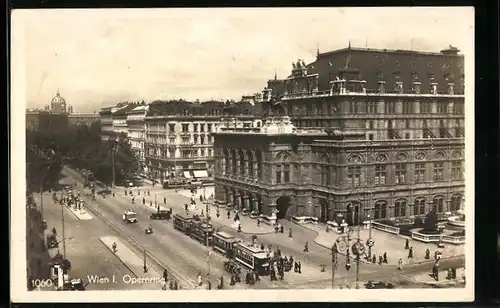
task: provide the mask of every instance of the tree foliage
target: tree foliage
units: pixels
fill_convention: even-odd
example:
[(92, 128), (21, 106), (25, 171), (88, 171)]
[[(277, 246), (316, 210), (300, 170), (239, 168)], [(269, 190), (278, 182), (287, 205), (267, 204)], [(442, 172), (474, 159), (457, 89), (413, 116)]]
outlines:
[[(27, 138), (26, 142), (27, 150), (27, 161), (29, 182), (33, 185), (39, 181), (43, 170), (49, 170), (46, 172), (47, 181), (53, 184), (57, 183), (58, 177), (64, 163), (77, 168), (91, 170), (96, 178), (101, 181), (108, 184), (112, 182), (112, 154), (114, 149), (115, 173), (115, 178), (117, 183), (133, 176), (139, 169), (137, 160), (133, 152), (127, 139), (126, 135), (122, 134), (116, 136), (107, 141), (102, 141), (100, 135), (100, 124), (97, 121), (90, 126), (83, 125), (74, 125), (69, 127), (66, 131), (55, 134), (50, 134), (38, 131), (36, 132), (27, 132)], [(54, 150), (56, 159), (52, 160), (47, 160), (46, 152), (52, 149)]]

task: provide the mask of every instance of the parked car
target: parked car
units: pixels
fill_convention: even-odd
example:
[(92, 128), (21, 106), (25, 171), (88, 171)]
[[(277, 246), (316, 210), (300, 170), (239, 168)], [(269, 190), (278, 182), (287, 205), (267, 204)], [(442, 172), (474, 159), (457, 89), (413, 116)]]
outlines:
[(392, 283), (380, 281), (369, 281), (365, 283), (366, 290), (367, 289), (392, 289), (396, 287), (392, 284)]

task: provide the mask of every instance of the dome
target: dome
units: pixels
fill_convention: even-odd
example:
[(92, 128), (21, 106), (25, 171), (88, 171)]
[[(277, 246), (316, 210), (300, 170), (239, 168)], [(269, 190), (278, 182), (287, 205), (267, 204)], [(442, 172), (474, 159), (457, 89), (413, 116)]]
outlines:
[(66, 103), (65, 99), (61, 96), (60, 95), (59, 90), (56, 95), (52, 100), (51, 103), (54, 104), (64, 104)]

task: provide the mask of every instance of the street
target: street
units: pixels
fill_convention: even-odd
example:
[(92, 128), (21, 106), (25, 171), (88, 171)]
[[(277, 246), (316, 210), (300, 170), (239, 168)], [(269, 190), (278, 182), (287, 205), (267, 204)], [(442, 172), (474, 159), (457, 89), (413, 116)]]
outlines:
[[(131, 197), (124, 194), (124, 189), (115, 189), (115, 197), (110, 196), (103, 198), (98, 195), (93, 203), (90, 197), (85, 197), (87, 203), (91, 210), (103, 218), (93, 220), (104, 226), (107, 222), (119, 227), (119, 236), (132, 239), (156, 259), (167, 266), (174, 268), (177, 275), (181, 276), (194, 285), (198, 274), (208, 278), (214, 285), (220, 276), (224, 276), (225, 281), (229, 281), (229, 274), (223, 270), (224, 257), (216, 253), (212, 253), (209, 266), (206, 253), (210, 250), (187, 236), (173, 229), (171, 221), (150, 221), (149, 214), (154, 211), (156, 207), (148, 205), (154, 200), (154, 192), (146, 197), (146, 205), (141, 204), (146, 190), (142, 188), (142, 194), (136, 197), (136, 204), (132, 206)], [(326, 288), (331, 287), (331, 258), (329, 250), (313, 242), (317, 234), (311, 230), (284, 220), (283, 223), (285, 230), (293, 229), (293, 237), (289, 238), (287, 234), (262, 234), (257, 236), (257, 242), (266, 245), (278, 246), (284, 255), (291, 256), (302, 263), (302, 274), (290, 272), (286, 274), (283, 281), (270, 282), (266, 277), (252, 288), (296, 288), (300, 286), (306, 286), (310, 288)], [(429, 264), (416, 264), (405, 267), (404, 273), (400, 273), (392, 266), (381, 266), (369, 263), (360, 263), (360, 281), (375, 280), (389, 280), (404, 284), (411, 283), (411, 274), (429, 271)], [(345, 256), (339, 254), (338, 264), (335, 275), (335, 285), (339, 287), (343, 285), (352, 285), (355, 280), (355, 260), (351, 256), (351, 268), (348, 272), (345, 268)], [(160, 188), (161, 198), (157, 195), (158, 203), (162, 203), (164, 196), (168, 197), (166, 207), (172, 207), (174, 212), (183, 211), (187, 198), (171, 190), (164, 190)], [(251, 235), (239, 233), (233, 228), (229, 226), (231, 222), (224, 224), (213, 219), (211, 222), (215, 229), (223, 230), (236, 236), (250, 241)], [(137, 213), (138, 223), (129, 225), (123, 224), (121, 216), (125, 210), (132, 208)], [(73, 170), (65, 169), (65, 174), (72, 175), (61, 180), (64, 184), (72, 184), (79, 175)], [(460, 258), (442, 260), (443, 267), (461, 263)], [(144, 231), (150, 224), (155, 232), (148, 236)], [(309, 252), (302, 252), (306, 240), (309, 244)], [(233, 287), (240, 288), (250, 287), (244, 284), (237, 284)], [(77, 187), (84, 193), (83, 187), (80, 183)], [(325, 265), (325, 271), (321, 271), (321, 265)]]

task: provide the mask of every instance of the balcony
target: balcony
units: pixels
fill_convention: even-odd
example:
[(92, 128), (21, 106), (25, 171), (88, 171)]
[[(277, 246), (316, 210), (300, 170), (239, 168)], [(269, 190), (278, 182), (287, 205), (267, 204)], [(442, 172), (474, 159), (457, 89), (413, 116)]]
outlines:
[(189, 148), (194, 146), (194, 143), (192, 142), (183, 142), (185, 143), (181, 143), (177, 145), (178, 147), (183, 148)]

